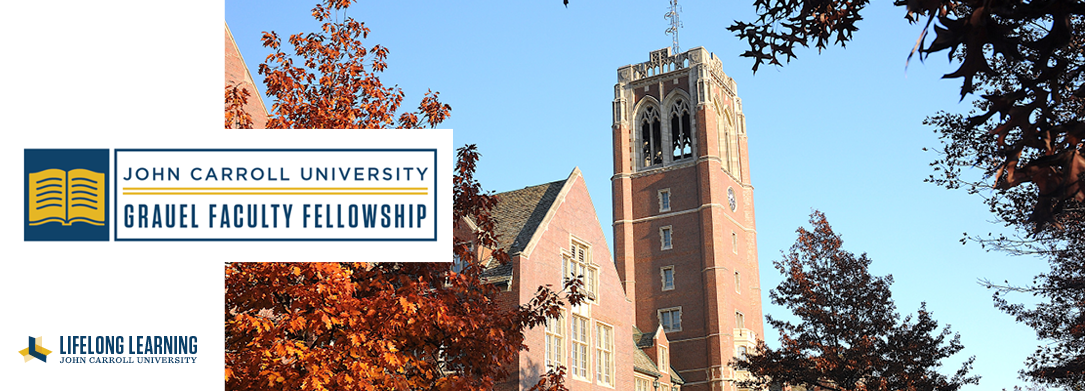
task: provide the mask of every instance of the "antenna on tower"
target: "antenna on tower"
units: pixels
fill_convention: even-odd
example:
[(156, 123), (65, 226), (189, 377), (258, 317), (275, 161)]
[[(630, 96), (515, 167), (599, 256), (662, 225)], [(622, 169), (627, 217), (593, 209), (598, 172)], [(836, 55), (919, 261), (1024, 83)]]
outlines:
[(679, 13), (682, 9), (678, 4), (678, 0), (670, 0), (670, 10), (665, 14), (665, 18), (670, 20), (670, 26), (667, 28), (666, 33), (672, 35), (672, 55), (676, 55), (680, 52), (679, 41), (679, 28), (683, 27), (679, 19)]

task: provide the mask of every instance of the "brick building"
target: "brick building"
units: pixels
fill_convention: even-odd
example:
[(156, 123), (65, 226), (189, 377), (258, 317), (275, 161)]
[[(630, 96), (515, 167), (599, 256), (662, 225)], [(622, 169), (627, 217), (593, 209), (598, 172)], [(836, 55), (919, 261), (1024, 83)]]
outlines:
[(262, 95), (256, 87), (254, 80), (246, 65), (227, 24), (224, 23), (225, 31), (225, 87), (239, 86), (250, 92), (244, 108), (251, 118), (253, 129), (264, 129), (267, 122), (268, 114), (262, 100)]
[[(571, 389), (665, 390), (680, 387), (684, 390), (737, 391), (733, 381), (744, 376), (727, 366), (732, 358), (752, 350), (763, 331), (752, 188), (750, 181), (744, 114), (734, 81), (723, 72), (721, 61), (702, 47), (673, 55), (668, 48), (649, 53), (649, 61), (619, 68), (613, 108), (613, 201), (614, 257), (612, 261), (579, 169), (569, 179), (501, 194), (494, 214), (502, 244), (512, 257), (511, 263), (487, 270), (487, 279), (508, 289), (519, 304), (528, 301), (538, 285), (560, 285), (562, 275), (584, 275), (595, 299), (582, 309), (567, 308), (565, 318), (543, 330), (529, 330), (525, 343), (533, 349), (521, 354), (517, 377), (502, 385), (504, 389), (527, 389), (552, 362), (567, 366), (570, 373), (567, 383)], [(600, 369), (609, 353), (595, 348), (613, 337), (614, 366)], [(578, 346), (586, 347), (586, 368), (580, 367)], [(574, 329), (589, 331), (576, 340)], [(614, 328), (612, 334), (591, 324)], [(606, 371), (614, 372), (614, 381), (607, 378)]]
[[(511, 256), (506, 265), (490, 264), (483, 274), (485, 280), (505, 289), (495, 299), (509, 303), (526, 303), (533, 297), (538, 287), (549, 284), (556, 287), (562, 286), (566, 278), (582, 278), (589, 301), (576, 307), (566, 306), (560, 319), (526, 332), (524, 342), (530, 349), (520, 353), (518, 368), (510, 378), (498, 385), (496, 390), (520, 390), (530, 388), (550, 366), (563, 365), (567, 370), (566, 386), (571, 390), (677, 390), (682, 380), (671, 375), (666, 334), (654, 327), (652, 334), (644, 334), (632, 324), (634, 307), (625, 294), (606, 244), (606, 240), (580, 170), (575, 168), (567, 179), (498, 194), (499, 200), (491, 214), (495, 221), (500, 246)], [(470, 238), (471, 221), (465, 220), (458, 226), (459, 238)], [(489, 249), (478, 249), (480, 258), (490, 263)]]
[(731, 381), (740, 376), (727, 366), (731, 358), (752, 349), (763, 332), (753, 202), (753, 188), (750, 181), (744, 116), (734, 81), (723, 72), (720, 60), (701, 47), (673, 55), (668, 48), (650, 52), (649, 61), (619, 68), (613, 108), (613, 151), (614, 155), (613, 196), (614, 261), (628, 298), (635, 303), (635, 324), (643, 330), (662, 326), (674, 351), (682, 351), (670, 363), (686, 381), (685, 390), (735, 390)]
[[(512, 258), (506, 265), (491, 264), (490, 249), (478, 248), (479, 259), (488, 264), (483, 279), (504, 289), (496, 299), (512, 306), (527, 302), (541, 285), (561, 286), (565, 278), (584, 278), (590, 299), (588, 303), (564, 309), (562, 318), (526, 332), (525, 343), (530, 350), (521, 352), (516, 370), (496, 390), (524, 390), (535, 384), (550, 364), (567, 367), (566, 386), (572, 390), (614, 390), (655, 391), (693, 390), (736, 391), (731, 381), (741, 376), (726, 366), (731, 358), (752, 348), (763, 332), (752, 189), (750, 185), (744, 116), (734, 81), (723, 73), (720, 60), (701, 47), (673, 55), (669, 48), (651, 52), (649, 62), (619, 67), (613, 107), (614, 173), (612, 178), (614, 253), (612, 257), (580, 169), (574, 169), (567, 179), (498, 194), (500, 200), (493, 211), (501, 246)], [(227, 26), (226, 31), (226, 83), (256, 89)], [(246, 108), (259, 128), (268, 116), (259, 93), (253, 93)], [(469, 240), (472, 223), (463, 219), (454, 229), (457, 240)]]

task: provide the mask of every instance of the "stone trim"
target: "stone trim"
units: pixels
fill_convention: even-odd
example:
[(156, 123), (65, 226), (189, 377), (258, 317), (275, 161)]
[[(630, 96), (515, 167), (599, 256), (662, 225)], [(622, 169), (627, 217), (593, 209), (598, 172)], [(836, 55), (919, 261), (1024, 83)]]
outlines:
[[(717, 203), (711, 203), (709, 204), (704, 204), (697, 208), (690, 209), (637, 219), (631, 220), (625, 220), (623, 219), (614, 221), (612, 225), (616, 225), (620, 224), (629, 223), (635, 224), (670, 217), (697, 212), (707, 208), (713, 207), (722, 209), (729, 212), (730, 208)], [(756, 233), (756, 230), (746, 227), (729, 215), (725, 213), (725, 217), (744, 231), (748, 233)]]

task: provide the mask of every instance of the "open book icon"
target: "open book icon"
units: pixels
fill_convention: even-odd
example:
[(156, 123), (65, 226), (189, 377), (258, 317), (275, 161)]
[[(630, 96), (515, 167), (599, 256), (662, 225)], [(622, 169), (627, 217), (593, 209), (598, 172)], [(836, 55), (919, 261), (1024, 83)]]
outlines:
[(105, 174), (83, 169), (74, 169), (67, 171), (56, 169), (49, 169), (29, 174), (29, 225), (34, 226), (56, 221), (67, 226), (75, 222), (82, 222), (101, 226), (105, 224)]

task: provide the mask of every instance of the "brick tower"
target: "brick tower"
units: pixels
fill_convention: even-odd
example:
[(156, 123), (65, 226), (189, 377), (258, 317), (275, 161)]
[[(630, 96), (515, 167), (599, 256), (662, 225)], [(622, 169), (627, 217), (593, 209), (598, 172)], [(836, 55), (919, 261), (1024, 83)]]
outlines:
[(651, 52), (649, 61), (619, 68), (613, 110), (614, 175), (612, 179), (613, 188), (615, 263), (628, 297), (635, 302), (635, 323), (640, 330), (655, 330), (662, 325), (670, 342), (671, 364), (687, 382), (683, 390), (736, 391), (732, 380), (743, 375), (730, 369), (728, 361), (752, 348), (763, 333), (752, 186), (750, 182), (745, 121), (735, 82), (723, 72), (720, 60), (701, 46), (676, 55), (668, 48)]

